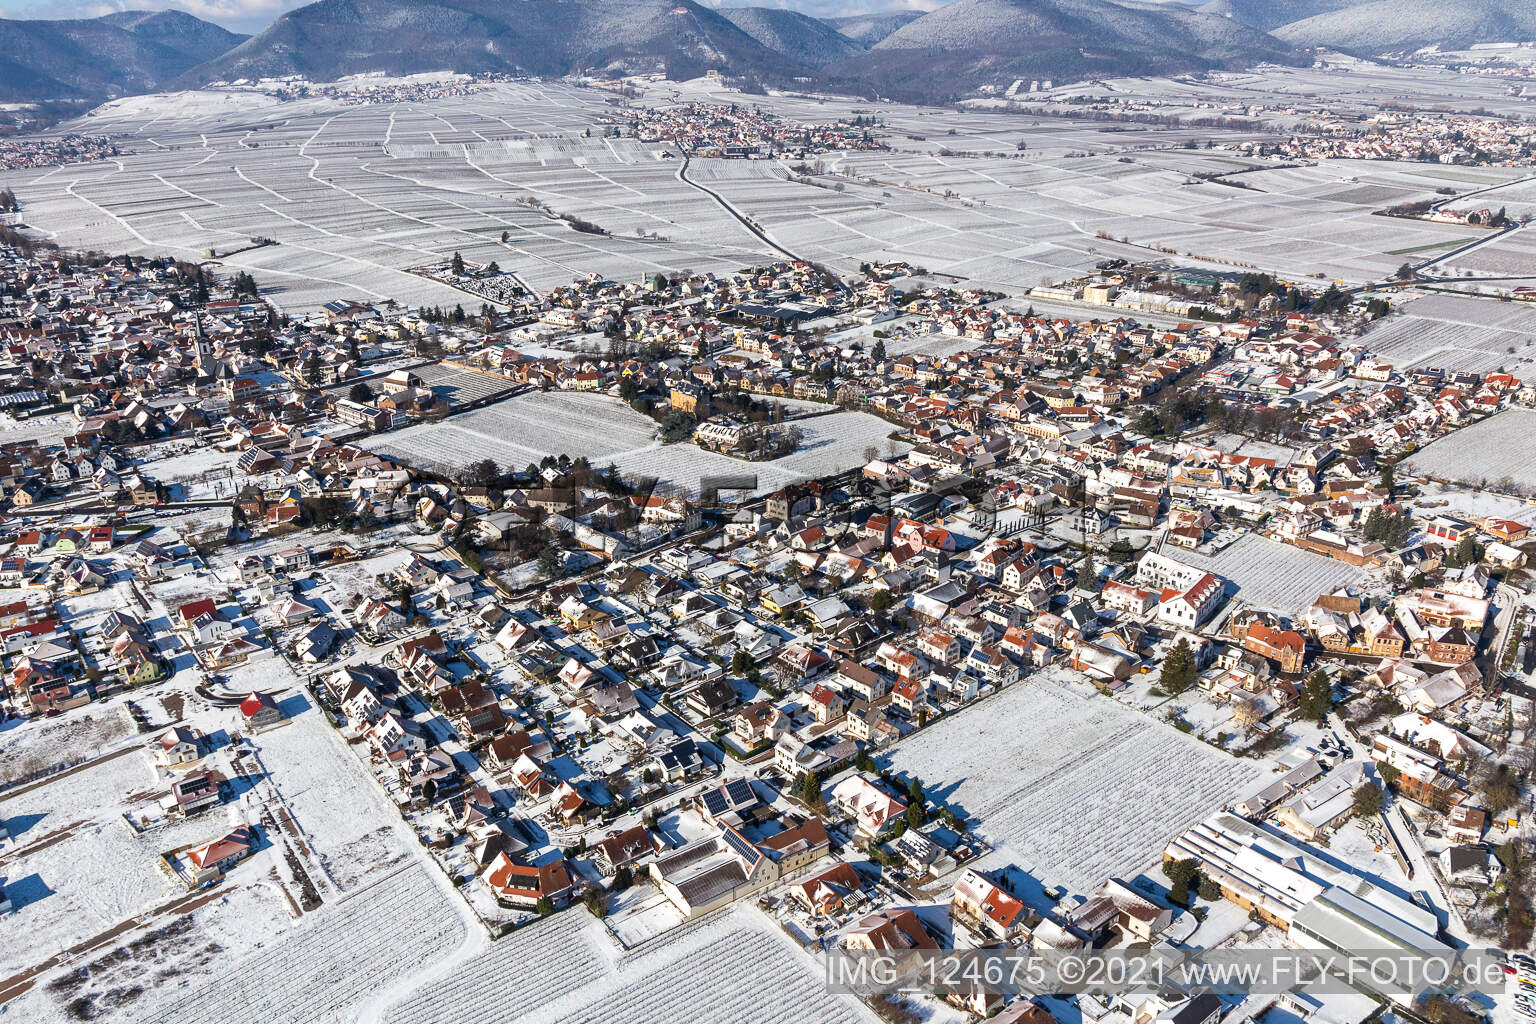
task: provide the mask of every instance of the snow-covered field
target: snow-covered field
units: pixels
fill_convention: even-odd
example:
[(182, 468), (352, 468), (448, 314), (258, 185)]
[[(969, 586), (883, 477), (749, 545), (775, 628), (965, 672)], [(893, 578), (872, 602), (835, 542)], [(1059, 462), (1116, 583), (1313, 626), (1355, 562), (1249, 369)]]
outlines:
[(628, 454), (651, 447), (656, 425), (618, 400), (607, 396), (574, 392), (531, 392), (437, 422), (419, 424), (375, 438), (370, 447), (381, 454), (396, 456), (416, 465), (457, 468), (488, 457), (503, 467), (520, 469), (549, 455), (586, 456), (597, 468)]
[(136, 751), (55, 780), (0, 802), (0, 811), (21, 852), (54, 836), (53, 845), (0, 862), (7, 892), (17, 904), (16, 916), (6, 919), (7, 942), (0, 943), (0, 978), (27, 967), (186, 892), (158, 868), (159, 851), (210, 837), (219, 829), (224, 816), (213, 814), (137, 836), (119, 816), (129, 797), (159, 789), (147, 752)]
[[(730, 271), (768, 256), (766, 247), (706, 194), (680, 179), (664, 145), (585, 135), (607, 111), (602, 91), (551, 83), (503, 83), (471, 95), (406, 104), (349, 106), (318, 96), (288, 103), (241, 102), (235, 92), (136, 98), (64, 127), (116, 137), (124, 155), (113, 161), (0, 175), (27, 202), (26, 221), (62, 244), (197, 258), (213, 246), (226, 269), (250, 271), (274, 303), (303, 311), (335, 298), (394, 299), (406, 305), (478, 305), (477, 297), (407, 271), (460, 253), (471, 263), (495, 262), (533, 288), (547, 289), (592, 272), (617, 280), (635, 280), (648, 271)], [(1144, 258), (1148, 246), (1164, 246), (1196, 264), (1258, 266), (1291, 277), (1315, 275), (1352, 281), (1380, 279), (1400, 265), (1404, 250), (1433, 250), (1467, 234), (1465, 227), (1372, 216), (1383, 205), (1432, 195), (1437, 186), (1480, 187), (1518, 177), (1513, 169), (1331, 160), (1300, 168), (1272, 169), (1233, 152), (1177, 150), (1182, 140), (1236, 141), (1252, 133), (1092, 124), (1031, 113), (954, 111), (881, 104), (889, 151), (825, 155), (814, 185), (789, 180), (788, 169), (775, 161), (694, 159), (689, 171), (796, 254), (852, 273), (866, 259), (906, 259), (935, 273), (1015, 292), (1090, 269), (1107, 254)], [(858, 100), (753, 97), (786, 118), (819, 121), (868, 111)], [(1468, 267), (1504, 267), (1522, 256), (1512, 241), (1468, 259)], [(608, 234), (583, 234), (522, 200), (600, 224)], [(1191, 175), (1256, 168), (1239, 191)], [(697, 99), (740, 103), (740, 96), (705, 84), (683, 89)], [(230, 254), (260, 234), (281, 244)], [(682, 86), (663, 82), (656, 101), (673, 102)], [(1315, 78), (1308, 91), (1330, 88)]]
[(146, 1019), (157, 1024), (225, 1024), (237, 1020), (269, 1021), (287, 1024), (317, 1024), (355, 1020), (360, 1006), (380, 989), (428, 967), (465, 942), (468, 932), (451, 897), (421, 864), (413, 864), (340, 903), (324, 908), (282, 941), (267, 944), (223, 966), (217, 977), (160, 1005)]
[(23, 723), (19, 720), (8, 722), (0, 732), (0, 784), (43, 770), (57, 763), (95, 757), (127, 745), (137, 733), (132, 720), (123, 705), (114, 704), (92, 705), (73, 711), (68, 717)]
[(1236, 585), (1235, 601), (1293, 616), (1300, 614), (1320, 595), (1333, 592), (1358, 580), (1362, 570), (1341, 561), (1310, 553), (1255, 534), (1247, 534), (1212, 556), (1173, 550), (1165, 552), (1181, 561), (1201, 567), (1224, 577)]
[(497, 941), (490, 949), (408, 997), (387, 1013), (388, 1024), (429, 1024), (450, 1019), (468, 1024), (483, 1020), (497, 1022), (545, 1006), (602, 978), (612, 953), (600, 948), (606, 938), (593, 932), (596, 921), (583, 911), (572, 911), (529, 926)]
[[(282, 805), (291, 816), (300, 836), (319, 860), (323, 876), (313, 878), (318, 886), (346, 892), (413, 855), (415, 842), (394, 809), (353, 749), (324, 721), (323, 713), (312, 707), (296, 716), (289, 725), (248, 738), (258, 762), (270, 779)], [(236, 693), (245, 687), (233, 676), (229, 685)], [(270, 677), (263, 688), (282, 685)], [(290, 700), (307, 703), (306, 696)]]
[(178, 485), (172, 496), (190, 500), (225, 498), (233, 496), (244, 481), (243, 477), (237, 477), (235, 470), (236, 453), (224, 451), (205, 445), (141, 463), (137, 468), (147, 479), (169, 486)]
[(827, 993), (817, 962), (805, 955), (770, 921), (751, 906), (739, 905), (625, 954), (594, 919), (579, 909), (507, 936), (489, 950), (407, 998), (386, 1015), (387, 1024), (494, 1024), (515, 1019), (521, 1024), (671, 1024), (682, 1019), (709, 1022), (766, 1021), (787, 1024), (862, 1024), (875, 1018), (855, 999)]
[(1530, 525), (1536, 525), (1536, 508), (1523, 498), (1503, 494), (1475, 485), (1445, 485), (1426, 480), (1421, 486), (1421, 494), (1407, 503), (1413, 508), (1413, 518), (1423, 519), (1433, 515), (1446, 514), (1473, 520), (1490, 516), (1504, 518)]
[[(653, 148), (627, 140), (581, 139), (604, 107), (602, 92), (555, 84), (515, 83), (496, 86), (475, 95), (414, 104), (349, 106), (321, 97), (287, 103), (198, 102), (187, 94), (142, 98), (97, 113), (75, 130), (113, 134), (125, 154), (120, 161), (7, 174), (5, 183), (28, 194), (29, 222), (62, 244), (197, 258), (213, 246), (226, 269), (251, 271), (269, 298), (286, 309), (311, 310), (334, 298), (394, 299), (405, 305), (479, 305), (479, 298), (408, 272), (408, 268), (444, 260), (457, 250), (471, 263), (496, 262), (534, 288), (553, 288), (591, 271), (620, 280), (638, 279), (645, 271), (728, 270), (762, 259), (763, 247), (714, 203), (676, 178), (676, 164), (658, 158)], [(526, 197), (602, 225), (610, 235), (587, 234), (518, 200)], [(228, 254), (256, 236), (271, 237), (280, 244)]]
[(597, 469), (613, 463), (626, 477), (657, 479), (696, 494), (705, 479), (756, 477), (756, 493), (767, 493), (789, 483), (844, 471), (864, 464), (869, 448), (882, 455), (905, 451), (911, 446), (888, 440), (896, 427), (867, 413), (837, 412), (796, 421), (804, 437), (796, 453), (770, 462), (747, 462), (710, 452), (687, 443), (664, 445), (655, 438), (655, 423), (609, 396), (572, 392), (532, 392), (435, 423), (422, 423), (372, 439), (371, 450), (421, 466), (458, 468), (489, 457), (505, 468), (521, 468), (548, 455), (585, 456)]
[(1365, 342), (1373, 352), (1404, 370), (1427, 366), (1487, 373), (1502, 367), (1517, 375), (1528, 376), (1536, 367), (1536, 312), (1526, 303), (1502, 303), (1492, 299), (1435, 293), (1409, 301), (1365, 336)]
[(34, 439), (44, 444), (60, 444), (65, 437), (76, 432), (80, 426), (72, 414), (64, 413), (45, 415), (18, 419), (8, 414), (0, 414), (0, 443), (11, 443)]
[(921, 778), (927, 795), (976, 821), (978, 831), (1044, 885), (1064, 884), (1079, 893), (1092, 892), (1107, 876), (1132, 876), (1156, 863), (1166, 839), (1236, 797), (1261, 774), (1259, 764), (1235, 758), (1107, 698), (1081, 696), (1043, 675), (1029, 678), (903, 741), (889, 758), (892, 770)]
[(790, 483), (841, 472), (861, 466), (867, 461), (866, 451), (872, 448), (880, 455), (906, 452), (911, 445), (889, 440), (889, 435), (898, 428), (868, 413), (842, 412), (798, 421), (804, 436), (800, 448), (793, 454), (769, 462), (745, 462), (685, 444), (640, 448), (613, 460), (625, 477), (654, 477), (695, 494), (706, 479), (756, 477), (755, 493), (768, 493)]
[(1536, 489), (1536, 411), (1520, 408), (1511, 408), (1439, 439), (1415, 454), (1404, 465), (1411, 472), (1469, 485), (1488, 484), (1499, 486), (1512, 484), (1516, 487)]

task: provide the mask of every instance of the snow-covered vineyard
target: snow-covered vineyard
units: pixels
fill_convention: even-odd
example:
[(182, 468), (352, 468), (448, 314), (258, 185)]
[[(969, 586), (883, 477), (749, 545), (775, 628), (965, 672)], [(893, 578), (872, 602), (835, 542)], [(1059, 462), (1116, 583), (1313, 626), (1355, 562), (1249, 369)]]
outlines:
[(469, 933), (450, 896), (422, 865), (412, 865), (318, 914), (292, 936), (229, 962), (217, 978), (160, 1006), (145, 1019), (152, 1024), (223, 1024), (240, 1019), (327, 1024), (355, 1019), (362, 1003), (390, 984), (433, 965), (465, 941)]
[(1366, 334), (1367, 343), (1373, 352), (1408, 370), (1431, 366), (1484, 373), (1499, 369), (1520, 375), (1529, 375), (1536, 366), (1536, 310), (1524, 303), (1494, 303), (1448, 294), (1432, 294), (1403, 304), (1400, 315)]
[(1413, 472), (1461, 484), (1496, 487), (1502, 489), (1513, 487), (1525, 492), (1536, 491), (1536, 428), (1536, 413), (1528, 409), (1510, 409), (1435, 441), (1411, 457), (1406, 464)]
[(604, 395), (533, 392), (508, 399), (434, 423), (418, 424), (380, 437), (372, 446), (379, 453), (394, 455), (416, 466), (457, 469), (488, 457), (504, 467), (520, 468), (550, 455), (566, 454), (572, 457), (587, 457), (596, 468), (627, 457), (637, 449), (655, 447), (656, 424), (617, 400)]
[(1254, 780), (1262, 770), (1103, 697), (1084, 697), (1046, 676), (1022, 681), (983, 703), (975, 712), (946, 720), (901, 745), (891, 758), (893, 770), (920, 778), (927, 793), (980, 822), (978, 830), (1044, 885), (1065, 885), (1075, 891), (1089, 891), (1106, 876), (1132, 876), (1151, 865), (1165, 841)]
[(602, 926), (589, 918), (542, 924), (508, 936), (486, 953), (445, 974), (386, 1014), (384, 1024), (429, 1024), (449, 1020), (464, 1024), (498, 1024), (511, 1018), (530, 1024), (671, 1024), (681, 1018), (714, 1022), (764, 1020), (795, 1024), (869, 1024), (876, 1018), (854, 999), (827, 993), (818, 962), (806, 957), (777, 927), (744, 908), (740, 908), (624, 953)]
[[(550, 288), (589, 272), (621, 280), (684, 267), (721, 272), (761, 259), (764, 245), (707, 195), (679, 178), (675, 159), (660, 159), (661, 144), (581, 136), (604, 104), (601, 92), (551, 83), (505, 83), (427, 106), (343, 105), (319, 97), (281, 104), (242, 94), (180, 94), (162, 107), (135, 97), (96, 113), (88, 127), (138, 143), (120, 161), (0, 175), (0, 183), (28, 193), (28, 220), (64, 244), (200, 257), (210, 246), (225, 253), (224, 264), (270, 281), (268, 298), (287, 309), (314, 309), (339, 295), (411, 305), (478, 302), (473, 295), (407, 271), (459, 252), (474, 265), (495, 262), (532, 288)], [(890, 104), (879, 112), (893, 133), (890, 152), (850, 152), (825, 161), (816, 186), (794, 182), (783, 167), (768, 161), (695, 159), (690, 173), (797, 254), (848, 270), (869, 259), (904, 260), (984, 286), (1021, 290), (1089, 270), (1108, 250), (1132, 257), (1148, 245), (1218, 262), (1270, 267), (1284, 274), (1361, 281), (1386, 275), (1401, 262), (1398, 250), (1437, 249), (1466, 235), (1464, 226), (1372, 217), (1383, 204), (1449, 182), (1493, 185), (1516, 176), (1498, 169), (1324, 161), (1313, 167), (1271, 170), (1243, 156), (1167, 150), (1172, 132), (1013, 114), (950, 111), (942, 146), (924, 109)], [(865, 109), (858, 101), (756, 97), (785, 117), (824, 120)], [(1189, 175), (1243, 171), (1251, 189), (1241, 197)], [(605, 234), (578, 232), (557, 217), (567, 215), (596, 224)], [(1504, 266), (1516, 253), (1472, 259), (1467, 266)], [(274, 237), (277, 245), (237, 252), (253, 237)], [(710, 100), (709, 90), (693, 82), (683, 95)], [(1029, 151), (1011, 152), (1027, 130)]]
[(493, 1024), (549, 1006), (601, 979), (614, 954), (600, 947), (612, 941), (590, 917), (567, 914), (550, 921), (534, 924), (501, 939), (486, 951), (448, 969), (442, 976), (422, 985), (419, 990), (403, 998), (383, 1015), (385, 1024), (429, 1024), (450, 1019), (465, 1024)]
[(1210, 571), (1232, 582), (1235, 587), (1233, 598), (1250, 606), (1298, 617), (1319, 594), (1330, 593), (1356, 581), (1362, 576), (1362, 570), (1345, 562), (1312, 553), (1254, 534), (1247, 534), (1213, 555), (1205, 555), (1195, 552), (1179, 552), (1180, 560)]

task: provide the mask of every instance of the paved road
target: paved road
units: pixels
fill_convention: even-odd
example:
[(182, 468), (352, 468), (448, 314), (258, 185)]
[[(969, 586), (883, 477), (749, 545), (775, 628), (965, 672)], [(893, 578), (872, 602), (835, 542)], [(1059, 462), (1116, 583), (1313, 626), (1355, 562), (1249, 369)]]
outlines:
[(687, 177), (690, 158), (685, 154), (677, 172), (678, 180), (704, 193), (714, 199), (717, 204), (739, 222), (750, 232), (773, 250), (792, 260), (803, 259), (772, 239), (749, 218), (736, 209), (731, 203), (715, 191)]
[[(1433, 256), (1414, 264), (1415, 273), (1422, 276), (1424, 271), (1436, 265), (1498, 240), (1519, 229), (1520, 225), (1513, 223), (1441, 254)], [(1424, 276), (1422, 279), (1429, 282), (1475, 280), (1475, 278), (1464, 278), (1453, 276), (1435, 277)]]

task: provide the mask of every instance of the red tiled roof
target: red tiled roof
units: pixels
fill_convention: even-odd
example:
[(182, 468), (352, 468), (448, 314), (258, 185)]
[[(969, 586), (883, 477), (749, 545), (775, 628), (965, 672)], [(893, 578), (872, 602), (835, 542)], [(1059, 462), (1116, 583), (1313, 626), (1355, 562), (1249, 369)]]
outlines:
[(240, 710), (243, 716), (248, 719), (253, 717), (267, 707), (276, 707), (276, 703), (270, 696), (253, 691), (240, 703)]

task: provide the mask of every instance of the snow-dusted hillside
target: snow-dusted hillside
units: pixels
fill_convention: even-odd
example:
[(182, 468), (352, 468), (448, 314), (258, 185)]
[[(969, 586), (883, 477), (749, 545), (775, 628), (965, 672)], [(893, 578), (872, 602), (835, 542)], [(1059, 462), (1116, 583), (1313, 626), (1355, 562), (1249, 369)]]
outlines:
[(1244, 54), (1257, 55), (1280, 48), (1259, 33), (1226, 19), (1156, 4), (1113, 3), (1106, 0), (958, 0), (899, 29), (876, 45), (878, 49), (977, 50), (1006, 56), (1061, 45), (1079, 46), (1092, 50), (1139, 51), (1147, 60), (1183, 52), (1196, 59), (1213, 52), (1220, 56)]
[(1370, 54), (1434, 45), (1444, 48), (1457, 48), (1480, 42), (1525, 40), (1536, 36), (1536, 3), (1531, 0), (1378, 0), (1339, 11), (1309, 17), (1274, 30), (1275, 37), (1300, 46), (1325, 46), (1350, 52)]
[(0, 20), (0, 101), (63, 99), (97, 99), (154, 89), (190, 68), (229, 50), (246, 38), (178, 11), (154, 12), (122, 12), (95, 19), (57, 20)]
[(748, 76), (782, 77), (806, 71), (806, 65), (772, 51), (715, 11), (688, 0), (321, 0), (283, 15), (262, 32), (219, 59), (194, 70), (180, 83), (192, 87), (214, 81), (298, 74), (320, 81), (368, 71), (400, 73), (448, 69), (463, 72), (515, 71), (551, 77), (591, 69), (664, 70), (673, 77), (691, 77), (711, 68)]
[(1239, 23), (1267, 32), (1299, 20), (1360, 5), (1371, 0), (1212, 0), (1196, 8), (1201, 12), (1229, 18)]
[(718, 12), (754, 39), (768, 48), (791, 59), (815, 66), (846, 58), (861, 52), (865, 47), (855, 43), (826, 22), (795, 11), (761, 7), (742, 7), (738, 8), (719, 8)]
[(923, 15), (922, 11), (901, 10), (823, 19), (844, 36), (865, 46), (871, 46), (898, 29)]
[(1203, 14), (1176, 5), (1095, 0), (960, 0), (906, 24), (879, 41), (868, 53), (829, 67), (827, 73), (836, 80), (867, 85), (892, 98), (920, 101), (942, 100), (968, 94), (985, 85), (1001, 90), (1018, 78), (1072, 79), (1105, 75), (1165, 74), (1294, 59), (1290, 46), (1229, 18)]

